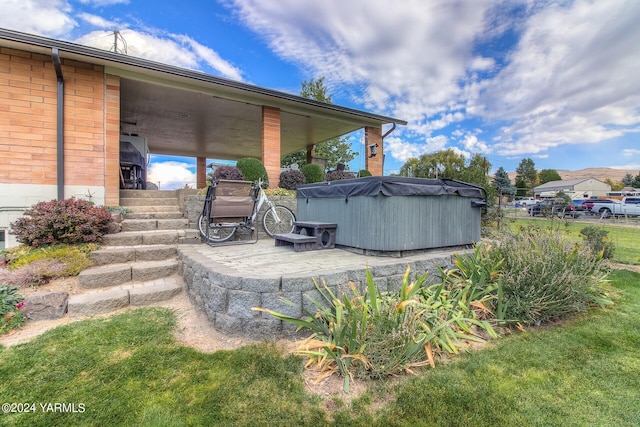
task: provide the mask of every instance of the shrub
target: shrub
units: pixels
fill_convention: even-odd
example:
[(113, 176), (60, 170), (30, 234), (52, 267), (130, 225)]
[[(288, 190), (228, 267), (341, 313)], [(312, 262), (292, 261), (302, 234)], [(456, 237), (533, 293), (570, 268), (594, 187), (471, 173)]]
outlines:
[(263, 163), (258, 159), (250, 157), (246, 157), (238, 160), (236, 164), (237, 168), (241, 170), (246, 180), (253, 182), (257, 182), (259, 179), (263, 179), (265, 186), (268, 186), (268, 177), (266, 169)]
[(298, 185), (305, 183), (305, 177), (300, 170), (293, 169), (289, 169), (282, 172), (280, 175), (279, 187), (284, 188), (290, 190), (295, 190)]
[(533, 228), (522, 230), (518, 233), (503, 231), (499, 245), (487, 247), (491, 259), (503, 261), (501, 273), (505, 319), (529, 325), (565, 318), (584, 311), (593, 303), (603, 305), (611, 302), (604, 296), (602, 285), (605, 281), (606, 274), (601, 266), (601, 257), (590, 250), (575, 245), (558, 233), (546, 233), (538, 229)]
[(326, 174), (325, 179), (327, 181), (335, 181), (340, 180), (353, 179), (355, 175), (351, 172), (334, 170)]
[(229, 180), (246, 180), (241, 170), (234, 166), (227, 165), (223, 165), (216, 168), (213, 175), (216, 180), (222, 179)]
[(83, 199), (71, 198), (59, 201), (55, 200), (47, 202), (40, 202), (24, 212), (24, 216), (11, 224), (11, 233), (15, 235), (18, 241), (24, 244), (35, 247), (60, 243), (73, 244), (96, 242), (100, 241), (103, 235), (108, 233), (114, 224), (112, 216), (106, 208), (98, 207)]
[(35, 286), (43, 285), (52, 279), (77, 275), (92, 264), (88, 254), (92, 251), (98, 249), (98, 245), (94, 244), (68, 246), (64, 245), (58, 245), (36, 248), (25, 246), (8, 249), (6, 255), (8, 263), (6, 269), (0, 269), (0, 282), (20, 287)]
[(4, 284), (0, 286), (0, 334), (4, 334), (22, 325), (25, 321), (25, 316), (21, 311), (22, 303), (24, 299), (21, 295), (17, 294), (17, 288)]
[(488, 322), (477, 319), (475, 313), (471, 308), (472, 300), (461, 296), (472, 294), (469, 283), (446, 290), (444, 282), (425, 287), (426, 273), (413, 281), (409, 280), (409, 267), (403, 277), (401, 289), (397, 292), (381, 292), (374, 284), (373, 278), (368, 270), (366, 288), (363, 293), (350, 283), (351, 295), (336, 296), (327, 286), (315, 286), (324, 301), (311, 300), (317, 310), (316, 314), (305, 310), (306, 318), (297, 319), (262, 308), (254, 308), (313, 332), (313, 336), (301, 343), (298, 353), (310, 357), (308, 365), (317, 367), (326, 376), (336, 371), (344, 377), (344, 390), (348, 393), (350, 376), (355, 375), (361, 378), (378, 378), (399, 373), (427, 362), (434, 366), (434, 352), (445, 351), (456, 353), (466, 340), (481, 340), (472, 329), (474, 325), (494, 336), (495, 334)]
[(357, 176), (361, 178), (362, 177), (367, 177), (372, 176), (371, 172), (365, 169), (363, 169), (359, 171)]
[(305, 183), (309, 184), (323, 181), (323, 173), (322, 169), (319, 165), (315, 164), (304, 164), (300, 169), (305, 178)]
[(605, 259), (612, 259), (615, 251), (615, 244), (608, 240), (608, 231), (605, 230), (599, 227), (590, 225), (583, 228), (580, 232), (586, 245), (595, 253), (602, 253), (602, 257)]

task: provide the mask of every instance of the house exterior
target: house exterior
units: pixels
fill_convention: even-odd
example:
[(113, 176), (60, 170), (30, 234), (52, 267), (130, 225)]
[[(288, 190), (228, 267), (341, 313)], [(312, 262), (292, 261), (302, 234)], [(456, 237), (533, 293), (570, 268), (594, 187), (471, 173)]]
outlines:
[(604, 196), (611, 191), (611, 186), (594, 178), (584, 178), (580, 179), (563, 180), (547, 182), (534, 188), (534, 198), (554, 197), (560, 190), (573, 199), (584, 199), (592, 197)]
[[(15, 245), (6, 231), (25, 209), (40, 201), (73, 197), (89, 199), (100, 205), (118, 206), (121, 183), (120, 141), (127, 138), (140, 139), (149, 153), (192, 157), (197, 159), (197, 187), (206, 187), (206, 159), (236, 160), (245, 157), (257, 157), (264, 163), (271, 183), (278, 183), (281, 156), (305, 148), (311, 162), (314, 144), (364, 128), (366, 146), (377, 144), (378, 153), (383, 153), (382, 125), (406, 125), (405, 121), (326, 103), (155, 62), (48, 38), (0, 29), (0, 248)], [(368, 158), (365, 167), (375, 175), (383, 175), (383, 155)]]

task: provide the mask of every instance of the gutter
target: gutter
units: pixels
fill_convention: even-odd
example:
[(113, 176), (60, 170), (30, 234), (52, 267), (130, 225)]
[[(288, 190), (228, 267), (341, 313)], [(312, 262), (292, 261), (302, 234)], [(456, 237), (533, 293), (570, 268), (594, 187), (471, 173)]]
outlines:
[(53, 47), (51, 50), (52, 54), (52, 60), (55, 70), (57, 78), (57, 200), (64, 200), (64, 78), (62, 73), (60, 56), (58, 48)]

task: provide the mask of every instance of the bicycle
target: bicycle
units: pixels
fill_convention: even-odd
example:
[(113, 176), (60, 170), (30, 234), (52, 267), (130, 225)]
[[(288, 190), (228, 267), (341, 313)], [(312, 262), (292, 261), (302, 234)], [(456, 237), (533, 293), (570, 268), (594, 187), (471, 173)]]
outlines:
[[(261, 178), (254, 186), (247, 181), (218, 180), (208, 187), (202, 214), (198, 217), (198, 228), (201, 235), (208, 244), (218, 244), (230, 241), (239, 229), (255, 232), (255, 224), (261, 207), (266, 203), (268, 207), (262, 218), (262, 227), (269, 237), (273, 238), (273, 234), (282, 234), (291, 233), (294, 228), (295, 215), (288, 207), (272, 203), (267, 196), (262, 186), (263, 182)], [(256, 232), (254, 241), (237, 243), (256, 243), (259, 234)]]

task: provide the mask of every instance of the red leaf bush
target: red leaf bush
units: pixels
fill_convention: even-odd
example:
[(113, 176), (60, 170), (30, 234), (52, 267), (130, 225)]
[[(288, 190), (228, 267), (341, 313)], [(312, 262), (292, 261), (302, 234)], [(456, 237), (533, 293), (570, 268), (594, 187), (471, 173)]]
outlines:
[(55, 200), (44, 202), (40, 202), (24, 212), (24, 216), (11, 224), (11, 232), (20, 243), (35, 247), (61, 243), (72, 244), (99, 242), (104, 234), (108, 233), (113, 224), (111, 213), (103, 207), (98, 207), (83, 199), (72, 198), (59, 201)]

